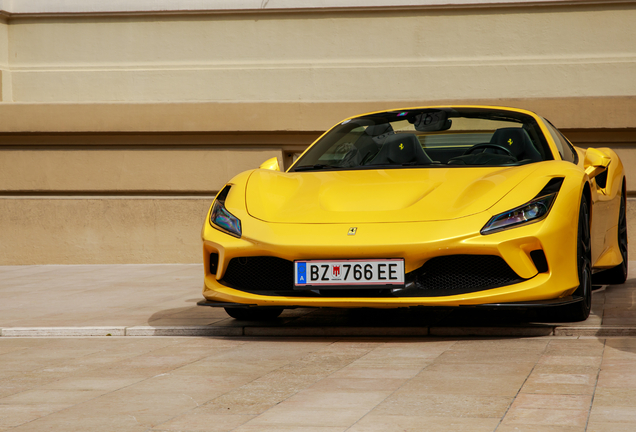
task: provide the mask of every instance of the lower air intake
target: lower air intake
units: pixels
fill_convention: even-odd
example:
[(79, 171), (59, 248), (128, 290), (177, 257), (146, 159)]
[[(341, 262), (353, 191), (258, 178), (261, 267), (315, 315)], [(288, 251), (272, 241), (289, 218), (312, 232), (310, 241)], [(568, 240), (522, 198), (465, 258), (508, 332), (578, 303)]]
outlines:
[(478, 291), (517, 283), (523, 280), (515, 273), (501, 257), (490, 255), (452, 255), (450, 256), (436, 257), (431, 259), (418, 269), (406, 275), (407, 283), (414, 282), (417, 289), (424, 291), (423, 296), (452, 295)]
[(432, 258), (421, 267), (405, 275), (406, 283), (404, 289), (397, 290), (387, 289), (353, 289), (312, 291), (306, 290), (294, 290), (294, 273), (293, 262), (281, 258), (264, 256), (232, 258), (220, 283), (243, 291), (265, 295), (276, 296), (319, 297), (356, 297), (360, 298), (385, 297), (424, 297), (447, 296), (474, 292), (508, 285), (524, 281), (507, 264), (501, 257), (488, 255), (453, 255)]
[(281, 258), (265, 256), (258, 256), (254, 257), (243, 257), (231, 259), (222, 280), (226, 284), (238, 289), (246, 291), (280, 291), (293, 290), (293, 279), (294, 275), (293, 262)]

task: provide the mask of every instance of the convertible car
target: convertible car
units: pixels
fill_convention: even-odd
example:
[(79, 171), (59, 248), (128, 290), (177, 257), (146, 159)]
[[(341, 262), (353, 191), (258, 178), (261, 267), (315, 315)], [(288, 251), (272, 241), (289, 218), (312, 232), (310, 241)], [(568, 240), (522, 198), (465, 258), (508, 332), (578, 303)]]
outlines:
[(222, 307), (236, 319), (273, 319), (285, 308), (312, 307), (361, 308), (445, 307), (546, 308), (549, 316), (562, 321), (581, 321), (589, 317), (593, 284), (621, 284), (627, 279), (626, 187), (624, 169), (619, 157), (609, 148), (583, 150), (572, 145), (548, 120), (523, 109), (477, 106), (407, 108), (371, 113), (345, 119), (321, 136), (283, 173), (275, 158), (230, 180), (214, 199), (202, 231), (205, 274), (202, 305)]

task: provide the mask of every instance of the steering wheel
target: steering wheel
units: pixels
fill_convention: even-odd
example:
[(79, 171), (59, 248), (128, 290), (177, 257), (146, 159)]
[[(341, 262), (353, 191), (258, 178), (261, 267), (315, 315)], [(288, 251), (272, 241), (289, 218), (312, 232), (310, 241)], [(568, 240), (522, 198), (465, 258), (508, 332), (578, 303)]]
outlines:
[(360, 162), (360, 166), (366, 165), (369, 162), (380, 152), (378, 151), (375, 152), (371, 151), (364, 156)]
[(465, 155), (471, 154), (474, 150), (482, 148), (492, 148), (503, 151), (508, 155), (512, 157), (515, 157), (509, 149), (502, 145), (490, 143), (481, 143), (483, 144), (479, 144), (475, 145), (466, 151), (464, 154)]

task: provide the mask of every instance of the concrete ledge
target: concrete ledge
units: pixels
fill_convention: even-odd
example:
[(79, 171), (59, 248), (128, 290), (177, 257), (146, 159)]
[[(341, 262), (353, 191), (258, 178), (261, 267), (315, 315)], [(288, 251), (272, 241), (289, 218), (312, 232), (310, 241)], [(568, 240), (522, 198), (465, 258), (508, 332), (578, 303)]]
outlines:
[[(71, 199), (0, 199), (0, 265), (70, 263), (93, 264), (118, 263), (124, 264), (143, 263), (195, 263), (201, 260), (201, 246), (200, 231), (212, 199), (203, 197), (195, 197), (191, 199), (163, 199), (155, 197), (144, 199), (125, 197), (119, 199), (68, 197)], [(46, 213), (47, 224), (34, 224), (33, 221), (42, 220)], [(34, 253), (30, 245), (38, 244), (38, 252)]]
[[(107, 2), (95, 0), (67, 0), (63, 2), (52, 2), (48, 0), (34, 0), (18, 2), (7, 0), (0, 0), (0, 12), (10, 16), (31, 15), (96, 14), (123, 13), (136, 13), (197, 12), (202, 13), (219, 12), (242, 12), (293, 11), (335, 9), (401, 8), (477, 7), (490, 6), (516, 6), (573, 4), (572, 0), (364, 0), (307, 0), (300, 2), (293, 0), (190, 0), (178, 2), (167, 0), (112, 0)], [(580, 4), (597, 4), (608, 0), (576, 0)], [(630, 0), (621, 0), (627, 4)]]
[(165, 326), (159, 327), (147, 326), (77, 327), (13, 327), (0, 329), (0, 337), (62, 337), (125, 336), (139, 337), (158, 336), (199, 336), (232, 337), (244, 336), (255, 337), (431, 337), (535, 337), (550, 336), (573, 337), (627, 337), (636, 336), (636, 327), (606, 326), (571, 326), (537, 325), (506, 327), (468, 327), (464, 326), (452, 327), (343, 327), (333, 326), (299, 327), (245, 325), (247, 326)]
[(320, 101), (308, 102), (288, 101), (266, 102), (178, 102), (38, 103), (10, 103), (0, 104), (0, 115), (4, 120), (0, 126), (0, 133), (57, 133), (116, 132), (120, 133), (145, 132), (243, 132), (277, 132), (284, 131), (296, 133), (323, 131), (345, 118), (367, 112), (404, 107), (465, 104), (479, 104), (525, 108), (548, 118), (561, 129), (623, 129), (636, 127), (636, 117), (632, 116), (636, 108), (636, 96), (608, 96), (604, 97), (507, 98), (455, 100), (386, 100), (345, 102), (341, 101)]

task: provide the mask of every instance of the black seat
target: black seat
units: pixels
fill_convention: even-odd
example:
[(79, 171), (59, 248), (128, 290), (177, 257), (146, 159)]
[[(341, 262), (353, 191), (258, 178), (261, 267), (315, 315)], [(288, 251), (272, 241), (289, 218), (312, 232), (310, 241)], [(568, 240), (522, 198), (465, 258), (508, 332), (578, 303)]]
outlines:
[[(522, 128), (510, 127), (512, 128), (503, 128), (497, 129), (491, 138), (490, 143), (499, 145), (508, 149), (516, 159), (520, 161), (528, 158), (534, 162), (542, 161), (543, 159), (538, 151), (533, 144), (527, 132)], [(486, 153), (493, 150), (486, 148)]]
[(372, 137), (383, 137), (390, 134), (394, 133), (393, 129), (390, 123), (383, 123), (369, 126), (364, 130), (366, 134)]
[(424, 164), (432, 164), (433, 162), (428, 155), (424, 152), (418, 139), (414, 134), (402, 133), (396, 133), (387, 137), (384, 144), (378, 153), (368, 165), (379, 165), (394, 164), (398, 165), (411, 163)]

